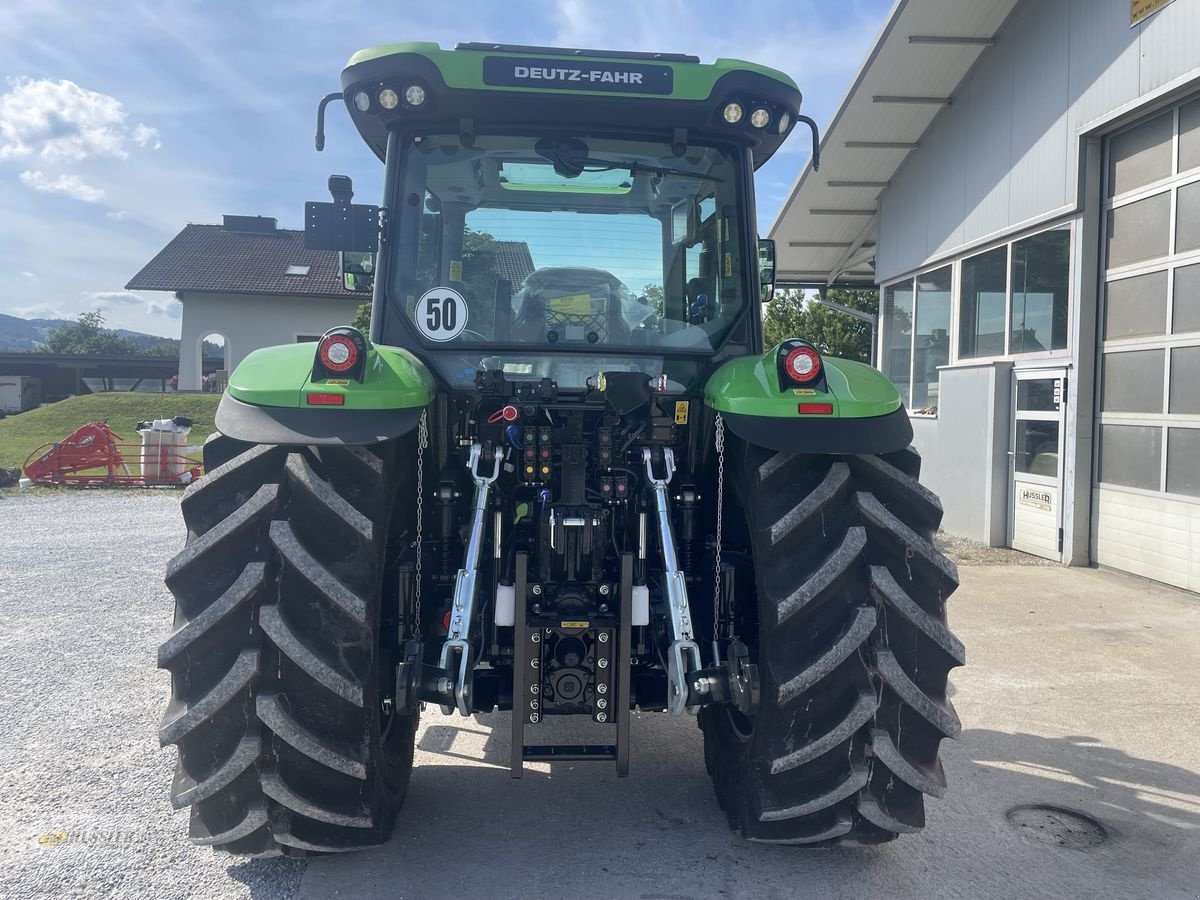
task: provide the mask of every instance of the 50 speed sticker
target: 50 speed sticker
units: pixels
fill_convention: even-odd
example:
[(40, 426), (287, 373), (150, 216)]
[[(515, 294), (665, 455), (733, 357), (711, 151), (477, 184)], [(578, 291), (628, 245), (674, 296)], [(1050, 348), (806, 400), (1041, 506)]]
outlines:
[(459, 336), (466, 327), (468, 318), (468, 307), (462, 295), (454, 289), (446, 287), (436, 287), (423, 294), (415, 305), (413, 313), (414, 321), (421, 333), (428, 339), (439, 342), (449, 341)]

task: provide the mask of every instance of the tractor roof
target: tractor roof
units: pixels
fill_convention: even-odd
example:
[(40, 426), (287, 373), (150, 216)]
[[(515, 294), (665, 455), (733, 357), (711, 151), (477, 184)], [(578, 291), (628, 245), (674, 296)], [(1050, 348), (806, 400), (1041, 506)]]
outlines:
[[(446, 51), (433, 43), (405, 43), (378, 46), (359, 51), (348, 61), (341, 78), (344, 99), (361, 136), (381, 159), (384, 155), (387, 130), (399, 125), (459, 129), (559, 125), (574, 129), (619, 128), (638, 132), (682, 129), (711, 138), (728, 138), (752, 147), (756, 168), (772, 155), (794, 126), (802, 97), (793, 79), (779, 71), (742, 60), (718, 59), (709, 65), (684, 54), (645, 53), (467, 43)], [(741, 106), (740, 120), (728, 123), (722, 112), (730, 102)], [(766, 126), (751, 125), (751, 112), (762, 108), (770, 115)]]

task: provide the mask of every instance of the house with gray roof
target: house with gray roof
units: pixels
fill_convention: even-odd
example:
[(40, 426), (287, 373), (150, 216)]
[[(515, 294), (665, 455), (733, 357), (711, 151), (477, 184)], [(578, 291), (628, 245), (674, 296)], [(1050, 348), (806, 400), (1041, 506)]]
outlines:
[[(206, 338), (219, 335), (225, 346), (225, 371), (231, 371), (253, 350), (278, 344), (315, 340), (330, 328), (351, 321), (359, 305), (370, 300), (370, 293), (348, 289), (343, 280), (338, 252), (304, 249), (304, 231), (281, 229), (273, 217), (225, 215), (221, 225), (189, 224), (125, 285), (128, 290), (169, 291), (183, 304), (178, 389), (199, 390), (202, 384), (202, 346)], [(496, 274), (511, 281), (515, 290), (535, 268), (528, 246), (525, 242), (498, 241)]]
[(370, 294), (345, 289), (337, 252), (306, 250), (303, 232), (278, 228), (274, 218), (226, 215), (221, 225), (188, 224), (126, 286), (129, 290), (171, 291), (182, 304), (179, 390), (201, 389), (201, 349), (205, 339), (217, 334), (224, 342), (226, 371), (231, 370), (253, 350), (272, 345), (315, 339), (328, 329), (351, 320), (360, 304), (369, 300)]

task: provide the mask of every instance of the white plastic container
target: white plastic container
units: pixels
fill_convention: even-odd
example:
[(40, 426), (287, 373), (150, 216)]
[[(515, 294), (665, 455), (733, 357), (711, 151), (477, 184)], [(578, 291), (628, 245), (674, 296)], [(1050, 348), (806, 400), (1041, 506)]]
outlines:
[(500, 584), (496, 588), (494, 625), (502, 627), (510, 627), (515, 625), (515, 586)]
[(185, 460), (188, 436), (192, 426), (177, 425), (173, 419), (155, 419), (147, 427), (137, 429), (142, 438), (142, 479), (148, 483), (177, 483), (189, 467)]
[(649, 591), (647, 585), (634, 585), (632, 591), (632, 610), (631, 625), (636, 626), (649, 625)]

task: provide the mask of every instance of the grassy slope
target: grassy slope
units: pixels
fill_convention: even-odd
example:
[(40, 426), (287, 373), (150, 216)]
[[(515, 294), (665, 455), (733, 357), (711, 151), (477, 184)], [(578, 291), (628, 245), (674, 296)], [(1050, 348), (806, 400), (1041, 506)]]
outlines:
[(185, 416), (193, 420), (193, 428), (188, 438), (189, 444), (200, 445), (213, 430), (213, 421), (220, 394), (156, 394), (119, 392), (85, 395), (72, 398), (19, 415), (12, 415), (0, 421), (0, 467), (21, 466), (29, 454), (43, 444), (63, 439), (81, 425), (106, 418), (114, 431), (128, 443), (140, 443), (140, 438), (133, 425), (140, 420)]

